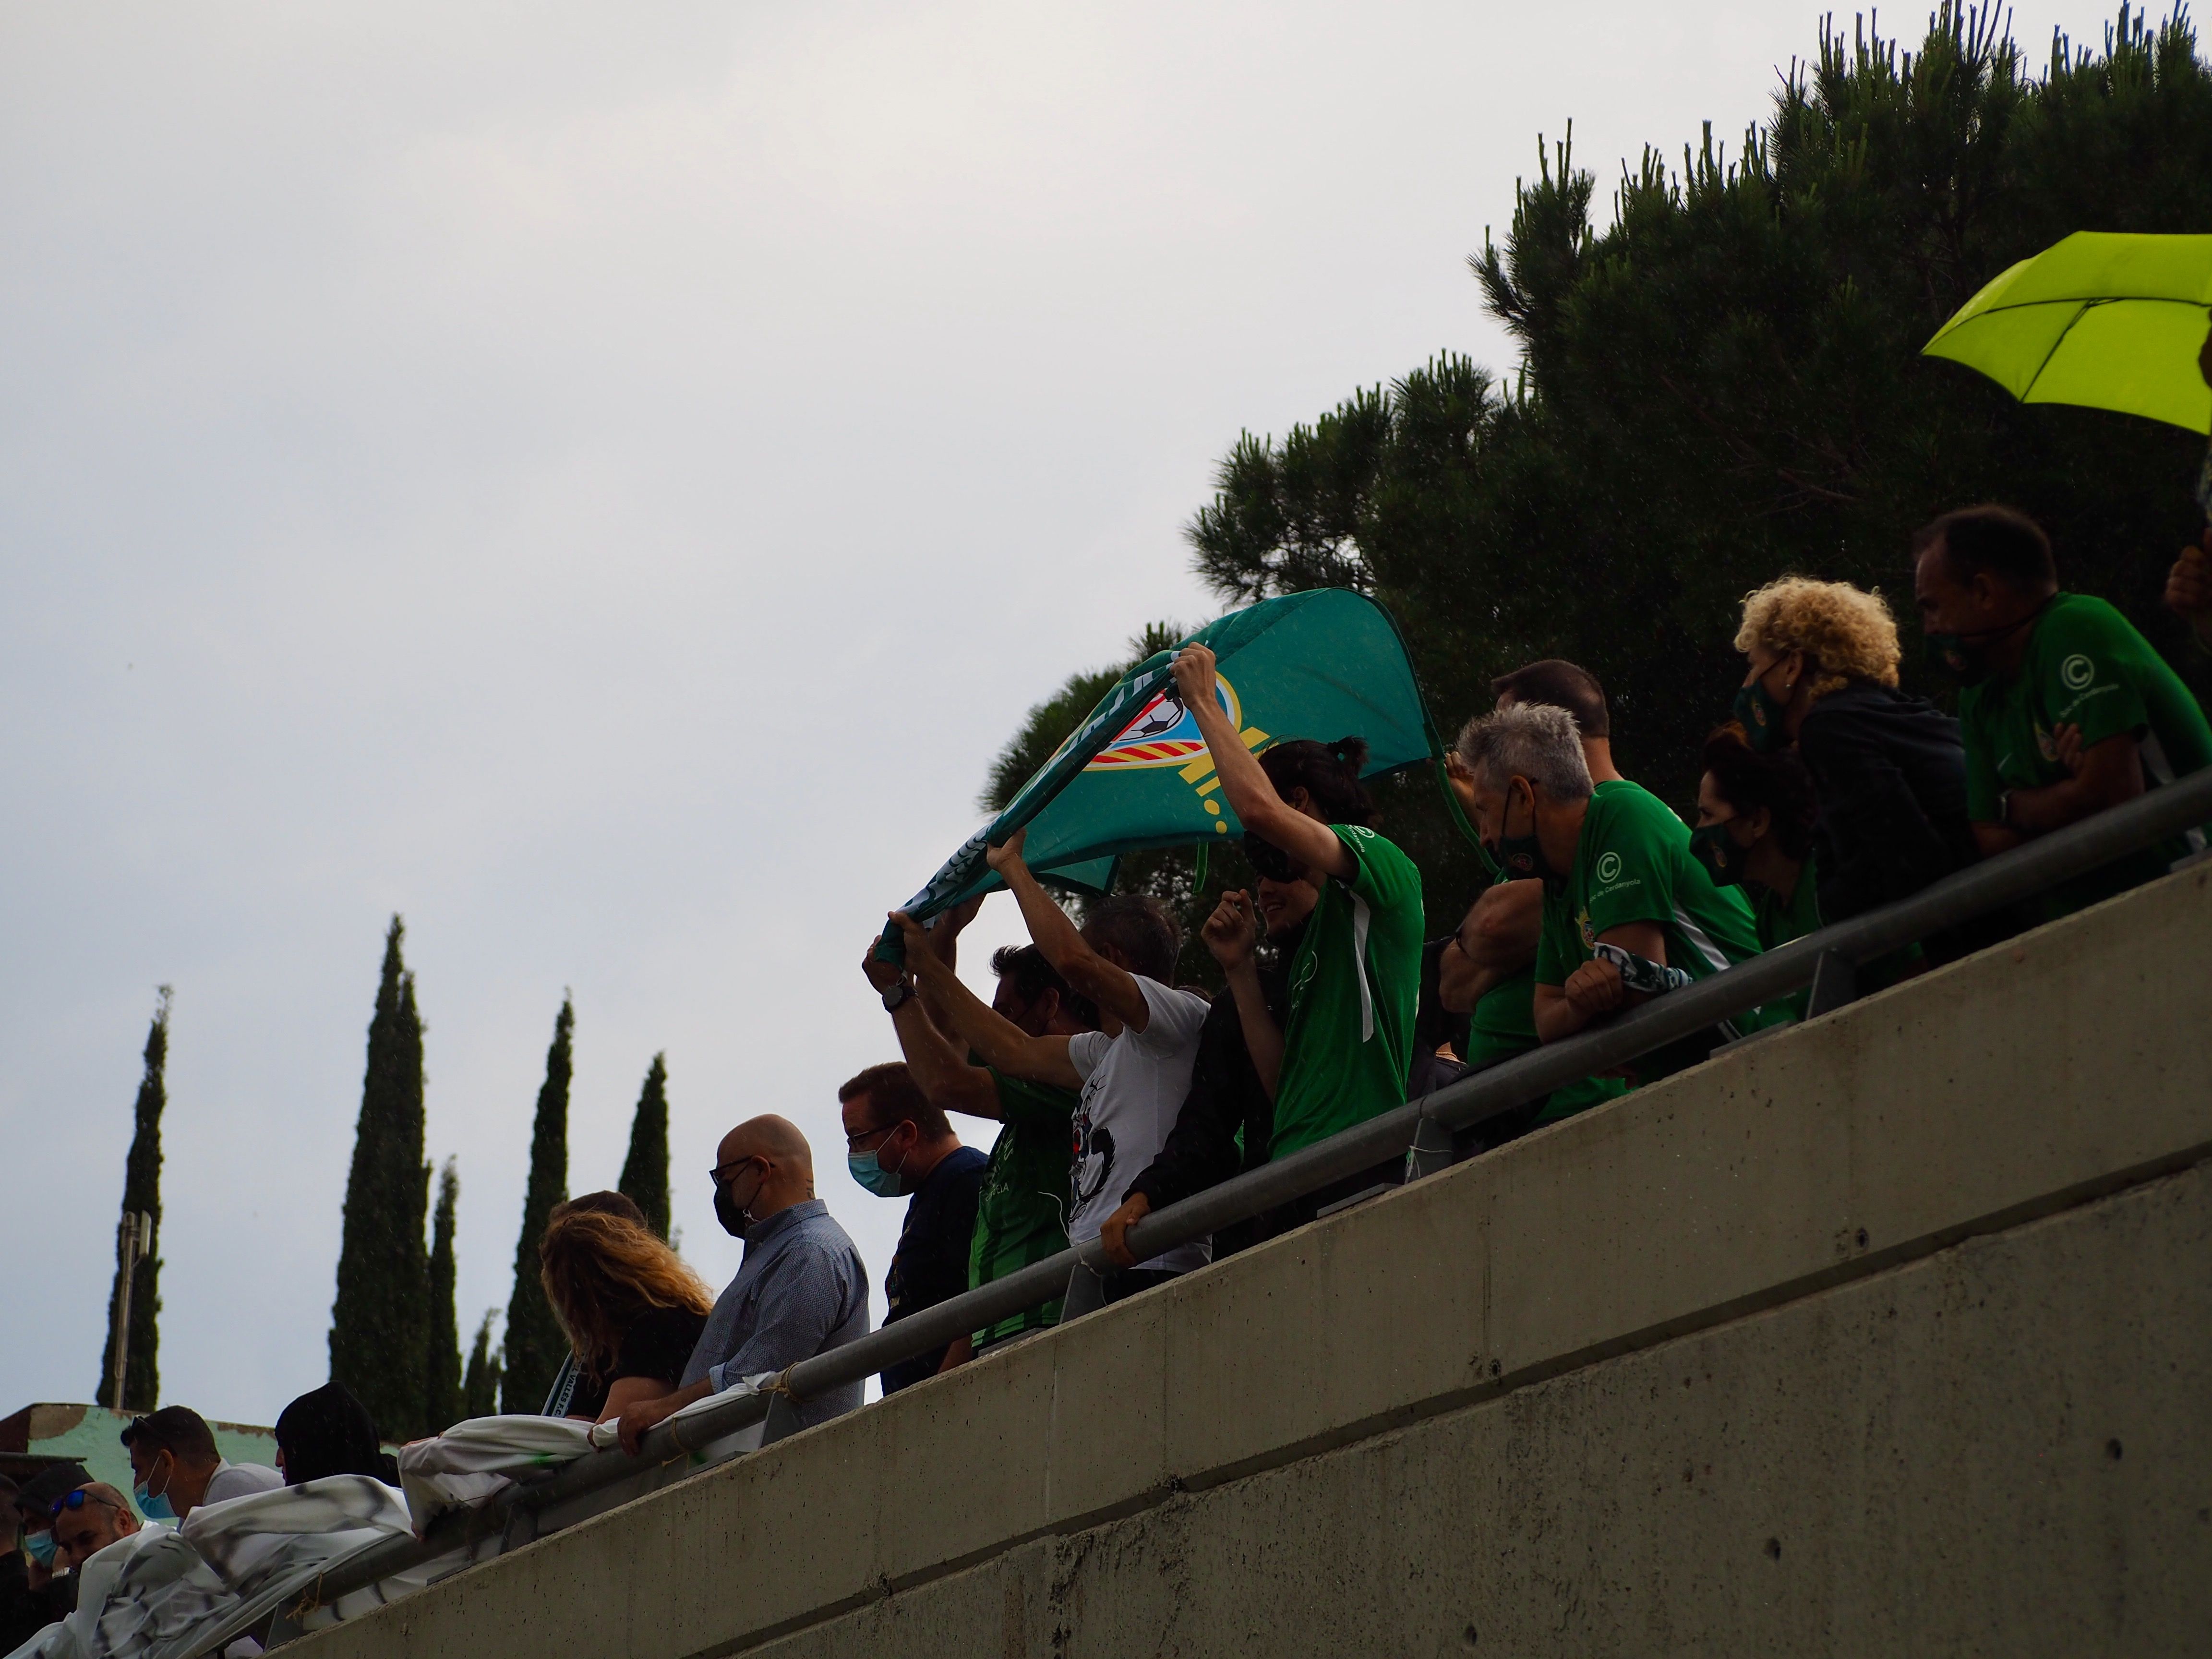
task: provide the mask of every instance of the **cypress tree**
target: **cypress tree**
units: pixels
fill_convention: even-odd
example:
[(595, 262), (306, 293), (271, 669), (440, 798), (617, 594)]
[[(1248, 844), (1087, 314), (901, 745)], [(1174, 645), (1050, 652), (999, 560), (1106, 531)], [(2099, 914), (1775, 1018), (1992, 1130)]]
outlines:
[[(161, 1121), (166, 1104), (165, 1071), (171, 988), (162, 985), (143, 1054), (143, 1069), (135, 1105), (133, 1137), (127, 1156), (122, 1213), (143, 1212), (152, 1217), (156, 1241), (160, 1225)], [(135, 1264), (131, 1282), (124, 1395), (125, 1409), (150, 1412), (158, 1402), (158, 1289), (159, 1256), (150, 1251)], [(108, 1329), (95, 1401), (112, 1402), (117, 1333), (115, 1318), (125, 1266), (118, 1262), (111, 1292)]]
[(516, 1250), (514, 1286), (507, 1313), (501, 1398), (507, 1413), (534, 1413), (539, 1409), (568, 1347), (540, 1284), (538, 1246), (552, 1207), (567, 1197), (567, 1129), (574, 1018), (572, 1002), (564, 997), (547, 1056), (545, 1078), (538, 1102), (522, 1224)]
[(618, 1190), (638, 1203), (653, 1231), (665, 1240), (670, 1233), (668, 1114), (665, 1095), (666, 1073), (664, 1053), (653, 1056), (635, 1113), (627, 1157), (618, 1182)]
[(422, 1031), (412, 977), (403, 963), (404, 924), (395, 914), (388, 931), (374, 1014), (369, 1027), (364, 1087), (344, 1206), (343, 1238), (329, 1346), (331, 1377), (346, 1384), (364, 1403), (385, 1437), (403, 1440), (424, 1434), (425, 1378), (430, 1341), (425, 1237), (430, 1170), (423, 1157), (424, 1122)]
[(501, 1360), (492, 1344), (492, 1328), (498, 1310), (487, 1310), (475, 1337), (462, 1386), (464, 1414), (467, 1419), (489, 1416), (498, 1413), (501, 1376)]
[(441, 1173), (428, 1274), (428, 1328), (423, 1426), (428, 1432), (441, 1432), (463, 1416), (463, 1382), (457, 1320), (454, 1240), (459, 1188), (456, 1161), (449, 1158)]

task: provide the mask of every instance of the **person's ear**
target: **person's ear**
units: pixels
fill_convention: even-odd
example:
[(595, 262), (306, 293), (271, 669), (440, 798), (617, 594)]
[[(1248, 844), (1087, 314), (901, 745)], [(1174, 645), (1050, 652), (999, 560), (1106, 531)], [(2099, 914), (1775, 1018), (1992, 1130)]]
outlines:
[(1753, 843), (1765, 840), (1773, 826), (1773, 815), (1770, 808), (1761, 807), (1747, 817), (1746, 821), (1751, 831)]

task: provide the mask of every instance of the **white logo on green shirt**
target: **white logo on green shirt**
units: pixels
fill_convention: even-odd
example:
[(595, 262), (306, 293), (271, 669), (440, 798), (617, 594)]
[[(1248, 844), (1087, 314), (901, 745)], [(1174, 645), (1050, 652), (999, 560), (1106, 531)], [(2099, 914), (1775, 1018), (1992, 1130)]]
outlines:
[(1595, 874), (1601, 883), (1610, 884), (1618, 880), (1622, 872), (1622, 861), (1618, 852), (1607, 851), (1600, 857), (1595, 865)]
[(2066, 657), (2060, 665), (2059, 672), (2062, 682), (2069, 690), (2079, 691), (2089, 685), (2095, 677), (2094, 664), (2087, 655), (2078, 653)]

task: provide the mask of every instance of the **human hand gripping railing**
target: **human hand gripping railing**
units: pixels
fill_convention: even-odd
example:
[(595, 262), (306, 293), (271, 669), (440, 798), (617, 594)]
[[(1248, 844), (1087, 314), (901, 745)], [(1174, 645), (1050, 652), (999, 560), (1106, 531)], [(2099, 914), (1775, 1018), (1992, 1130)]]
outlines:
[[(1811, 983), (1821, 958), (1834, 953), (1861, 963), (2104, 866), (2115, 859), (2212, 820), (2212, 768), (1949, 876), (1910, 898), (1820, 930), (1635, 1008), (1600, 1027), (1492, 1066), (1327, 1139), (1153, 1212), (1127, 1230), (1126, 1245), (1141, 1261), (1310, 1194), (1418, 1145), (1425, 1123), (1449, 1131), (1468, 1128), (1580, 1079), (1606, 1071)], [(1112, 1267), (1095, 1238), (787, 1369), (776, 1388), (799, 1400), (857, 1381), (1009, 1316), (1062, 1296), (1077, 1266), (1103, 1273)], [(641, 1463), (617, 1449), (591, 1454), (538, 1483), (506, 1491), (495, 1500), (500, 1524), (635, 1474)], [(376, 1545), (325, 1575), (325, 1601), (457, 1547), (471, 1528), (471, 1516), (454, 1515), (433, 1528), (431, 1539)], [(775, 1393), (741, 1390), (692, 1415), (681, 1432), (692, 1445), (704, 1444), (768, 1417)], [(661, 1462), (689, 1455), (665, 1423), (646, 1437), (641, 1459)], [(472, 1531), (482, 1537), (492, 1523), (477, 1513)]]

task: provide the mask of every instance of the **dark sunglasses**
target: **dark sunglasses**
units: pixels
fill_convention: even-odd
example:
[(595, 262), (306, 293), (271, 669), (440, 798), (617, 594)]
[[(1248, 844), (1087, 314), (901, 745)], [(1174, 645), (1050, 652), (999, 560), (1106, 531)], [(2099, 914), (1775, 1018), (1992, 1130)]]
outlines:
[(77, 1489), (70, 1492), (54, 1500), (50, 1506), (50, 1517), (58, 1518), (64, 1512), (80, 1510), (88, 1500), (112, 1508), (106, 1499), (82, 1489)]

